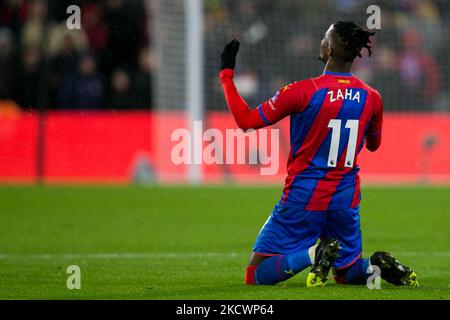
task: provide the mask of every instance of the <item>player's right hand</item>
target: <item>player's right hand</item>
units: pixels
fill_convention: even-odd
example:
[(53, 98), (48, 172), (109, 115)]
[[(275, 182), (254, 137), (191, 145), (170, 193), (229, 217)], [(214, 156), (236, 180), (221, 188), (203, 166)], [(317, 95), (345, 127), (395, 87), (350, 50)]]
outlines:
[(221, 66), (220, 70), (227, 69), (234, 69), (235, 67), (236, 60), (236, 56), (239, 50), (240, 44), (239, 40), (233, 39), (232, 41), (225, 46), (223, 51), (221, 54)]

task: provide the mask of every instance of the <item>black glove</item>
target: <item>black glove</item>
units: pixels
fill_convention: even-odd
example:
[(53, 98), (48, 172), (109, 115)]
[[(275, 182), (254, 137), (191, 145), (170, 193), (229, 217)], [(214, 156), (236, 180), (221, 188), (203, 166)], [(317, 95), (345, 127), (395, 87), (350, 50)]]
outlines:
[(231, 42), (226, 45), (222, 53), (221, 54), (221, 66), (220, 70), (227, 69), (234, 69), (235, 67), (236, 60), (236, 56), (239, 50), (240, 44), (239, 40), (233, 39)]

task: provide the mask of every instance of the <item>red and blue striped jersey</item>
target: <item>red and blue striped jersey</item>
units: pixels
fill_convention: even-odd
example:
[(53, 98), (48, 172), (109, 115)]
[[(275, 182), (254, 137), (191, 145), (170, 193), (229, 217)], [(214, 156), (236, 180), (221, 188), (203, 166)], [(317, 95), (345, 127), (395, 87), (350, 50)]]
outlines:
[(366, 142), (368, 150), (375, 151), (381, 142), (381, 133), (383, 114), (383, 106), (381, 96), (376, 90), (350, 74), (327, 72), (320, 76), (296, 82), (281, 89), (276, 95), (253, 110), (245, 107), (232, 82), (233, 70), (228, 69), (221, 71), (221, 78), (228, 104), (236, 120), (241, 128), (258, 128), (273, 124), (285, 117), (290, 115), (290, 152), (287, 165), (287, 175), (283, 192), (279, 204), (306, 210), (328, 210), (354, 208), (360, 203), (360, 187), (359, 168), (357, 162), (358, 155)]

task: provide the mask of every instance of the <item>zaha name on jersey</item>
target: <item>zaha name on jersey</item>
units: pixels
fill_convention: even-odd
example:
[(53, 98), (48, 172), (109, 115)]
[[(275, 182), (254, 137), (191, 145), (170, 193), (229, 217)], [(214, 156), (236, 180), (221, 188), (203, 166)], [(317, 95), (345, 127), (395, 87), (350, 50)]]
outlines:
[(244, 101), (237, 92), (232, 81), (233, 70), (222, 70), (221, 77), (228, 104), (239, 126), (244, 129), (265, 127), (274, 123), (290, 115), (290, 151), (287, 167), (287, 176), (279, 205), (308, 210), (328, 210), (354, 208), (360, 203), (360, 187), (359, 168), (357, 162), (358, 155), (366, 142), (369, 150), (375, 150), (381, 142), (382, 112), (383, 107), (381, 98), (378, 92), (351, 74), (327, 72), (318, 77), (299, 81), (284, 87), (272, 98), (263, 103), (253, 110), (243, 106)]

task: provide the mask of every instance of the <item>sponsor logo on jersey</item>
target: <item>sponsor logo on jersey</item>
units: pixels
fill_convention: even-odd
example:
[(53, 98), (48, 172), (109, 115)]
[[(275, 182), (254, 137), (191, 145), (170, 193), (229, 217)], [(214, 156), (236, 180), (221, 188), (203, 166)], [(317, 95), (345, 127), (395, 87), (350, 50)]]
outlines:
[(280, 94), (290, 89), (291, 87), (290, 83), (289, 85), (284, 86), (283, 88), (278, 91), (277, 92), (274, 97), (273, 97), (269, 100), (269, 104), (272, 109), (275, 110), (275, 106), (274, 105), (277, 101), (279, 97)]
[(272, 103), (271, 107), (273, 107), (272, 110), (273, 108), (274, 110), (273, 103), (274, 105), (278, 99), (280, 92), (279, 90), (275, 95), (275, 96), (270, 99), (269, 102)]

